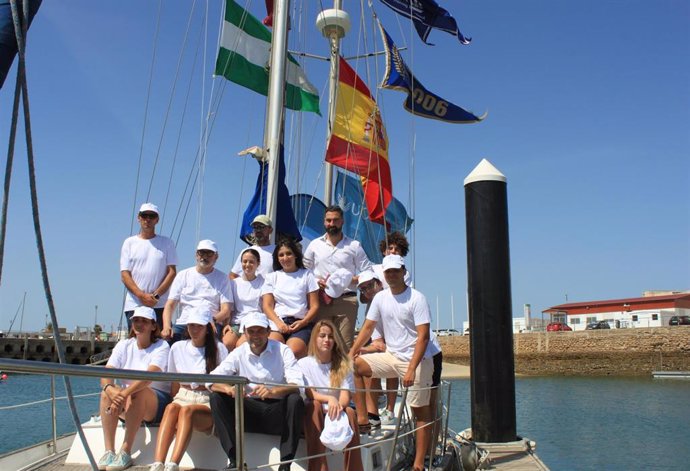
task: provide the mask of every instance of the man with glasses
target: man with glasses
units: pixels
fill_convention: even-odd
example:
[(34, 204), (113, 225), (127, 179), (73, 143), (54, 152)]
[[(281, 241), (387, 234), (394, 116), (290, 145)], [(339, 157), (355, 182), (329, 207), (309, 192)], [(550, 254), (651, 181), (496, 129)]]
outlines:
[[(273, 231), (271, 219), (267, 216), (262, 214), (254, 218), (251, 225), (253, 232), (254, 245), (250, 246), (260, 254), (260, 263), (256, 273), (264, 276), (273, 271), (273, 252), (275, 248), (275, 244), (270, 244), (270, 236)], [(243, 251), (241, 251), (236, 260), (229, 275), (232, 280), (242, 275), (241, 255)]]
[(131, 319), (135, 307), (142, 306), (153, 308), (156, 313), (157, 323), (162, 329), (162, 320), (163, 308), (167, 299), (168, 292), (176, 273), (177, 255), (174, 243), (170, 238), (155, 234), (155, 227), (159, 220), (159, 211), (156, 205), (149, 203), (143, 203), (140, 208), (137, 218), (140, 225), (140, 233), (130, 237), (125, 240), (122, 247), (120, 261), (121, 279), (127, 290), (124, 308), (127, 322), (127, 329), (131, 331)]
[[(173, 343), (181, 339), (186, 329), (187, 319), (194, 309), (202, 306), (210, 309), (216, 326), (218, 335), (222, 332), (222, 328), (230, 319), (233, 306), (233, 298), (231, 283), (226, 274), (214, 267), (218, 259), (218, 250), (215, 242), (208, 240), (203, 240), (198, 243), (196, 251), (196, 265), (181, 271), (176, 277), (171, 287), (169, 298), (164, 308), (162, 338), (171, 339)], [(180, 305), (180, 315), (173, 326), (172, 320), (174, 312), (178, 304)]]

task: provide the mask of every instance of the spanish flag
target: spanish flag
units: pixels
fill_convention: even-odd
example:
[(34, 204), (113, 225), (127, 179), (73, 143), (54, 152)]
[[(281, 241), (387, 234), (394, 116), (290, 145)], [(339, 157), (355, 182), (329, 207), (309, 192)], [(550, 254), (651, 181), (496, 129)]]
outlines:
[(392, 199), (392, 185), (388, 154), (388, 139), (381, 118), (379, 109), (366, 85), (345, 60), (341, 56), (339, 64), (339, 85), (336, 102), (336, 111), (333, 126), (326, 153), (327, 162), (360, 175), (362, 180), (367, 208), (372, 221), (383, 224), (386, 210)]

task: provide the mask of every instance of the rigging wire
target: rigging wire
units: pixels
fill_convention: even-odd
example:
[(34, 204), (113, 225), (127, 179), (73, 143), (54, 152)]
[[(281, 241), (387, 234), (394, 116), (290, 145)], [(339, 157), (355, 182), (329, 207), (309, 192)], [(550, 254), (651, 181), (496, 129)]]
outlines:
[[(18, 77), (17, 84), (21, 86), (22, 103), (24, 115), (25, 132), (33, 222), (44, 290), (52, 322), (54, 335), (53, 336), (60, 363), (66, 363), (65, 352), (61, 337), (58, 333), (59, 329), (56, 312), (49, 281), (47, 265), (40, 223), (33, 148), (27, 78), (26, 77), (25, 48), (27, 35), (29, 12), (29, 0), (24, 0), (22, 8), (23, 17), (21, 19), (17, 0), (11, 0), (10, 2), (18, 50)], [(97, 464), (87, 443), (76, 408), (70, 379), (67, 375), (63, 378), (71, 415), (79, 437), (85, 445), (85, 450), (92, 469), (97, 469)]]
[[(153, 78), (154, 67), (157, 53), (158, 37), (160, 29), (160, 23), (162, 12), (162, 0), (159, 0), (159, 5), (157, 15), (155, 31), (153, 41), (153, 47), (150, 71), (144, 110), (144, 117), (140, 145), (135, 185), (135, 189), (132, 207), (132, 214), (136, 214), (137, 201), (143, 157), (144, 147), (148, 117), (148, 113), (151, 95), (151, 90)], [(130, 234), (132, 233), (134, 226), (134, 219), (132, 219), (130, 225)], [(147, 200), (149, 195), (147, 192)]]
[(201, 151), (201, 156), (199, 160), (199, 166), (198, 177), (199, 185), (197, 191), (197, 218), (195, 232), (195, 241), (200, 240), (201, 227), (203, 212), (202, 214), (204, 190), (204, 178), (206, 162), (207, 141), (208, 137), (207, 135), (208, 127), (205, 122), (209, 118), (205, 115), (206, 83), (205, 74), (208, 49), (208, 17), (209, 11), (208, 4), (208, 0), (206, 0), (205, 7), (205, 11), (203, 28), (204, 32), (204, 43), (202, 59), (201, 88), (200, 113), (200, 125), (199, 144)]
[[(189, 77), (185, 99), (183, 106), (182, 115), (177, 133), (177, 137), (168, 181), (164, 203), (164, 215), (166, 212), (172, 186), (174, 172), (176, 165), (186, 116), (193, 82), (193, 72), (196, 67), (196, 63), (198, 58), (201, 41), (200, 38), (204, 30), (200, 28), (199, 36), (195, 53), (191, 68), (191, 72)], [(174, 225), (170, 233), (174, 232)], [(161, 222), (161, 232), (163, 227)]]
[[(174, 77), (162, 126), (150, 179), (148, 187), (146, 200), (149, 201), (157, 169), (160, 158), (162, 146), (170, 114), (183, 61), (184, 51), (187, 43), (196, 2), (196, 0), (194, 0), (191, 7), (177, 63)], [(166, 212), (164, 209), (161, 221), (161, 229)], [(166, 206), (167, 204), (167, 194), (166, 196)]]

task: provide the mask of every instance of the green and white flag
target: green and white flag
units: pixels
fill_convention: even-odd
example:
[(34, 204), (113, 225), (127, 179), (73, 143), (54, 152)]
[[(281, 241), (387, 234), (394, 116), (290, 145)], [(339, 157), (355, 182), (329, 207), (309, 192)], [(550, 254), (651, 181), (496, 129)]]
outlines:
[[(272, 34), (260, 21), (238, 5), (234, 0), (227, 0), (221, 42), (216, 64), (215, 74), (220, 75), (233, 82), (267, 96), (269, 79), (268, 70)], [(285, 106), (293, 110), (314, 112), (320, 115), (318, 91), (308, 80), (302, 69), (294, 58), (288, 53), (286, 80)]]

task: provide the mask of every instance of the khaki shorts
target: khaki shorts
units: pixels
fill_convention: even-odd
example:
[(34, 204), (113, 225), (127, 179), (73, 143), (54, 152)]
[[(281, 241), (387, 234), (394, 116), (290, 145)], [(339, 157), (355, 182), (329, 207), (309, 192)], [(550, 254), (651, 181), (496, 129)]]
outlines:
[[(409, 362), (400, 360), (388, 352), (381, 352), (377, 353), (365, 354), (360, 356), (370, 367), (372, 371), (372, 376), (376, 378), (391, 378), (396, 377), (402, 380), (409, 366)], [(429, 405), (430, 395), (430, 388), (432, 384), (433, 368), (433, 362), (431, 358), (424, 358), (417, 367), (415, 374), (415, 381), (413, 386), (409, 388), (407, 399), (407, 403), (412, 407), (421, 407)]]
[(210, 391), (206, 390), (192, 390), (181, 387), (172, 402), (181, 406), (200, 405), (206, 405), (210, 410)]

